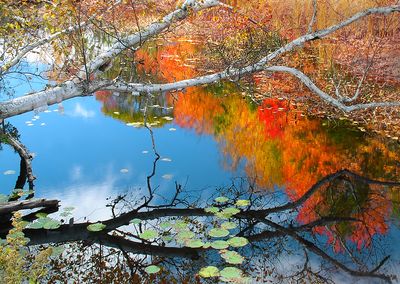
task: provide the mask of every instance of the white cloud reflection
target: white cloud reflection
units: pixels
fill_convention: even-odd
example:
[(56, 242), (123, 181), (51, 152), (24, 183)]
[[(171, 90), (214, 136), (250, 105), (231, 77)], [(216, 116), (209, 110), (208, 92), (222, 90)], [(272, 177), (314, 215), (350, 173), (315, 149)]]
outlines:
[(80, 103), (76, 103), (74, 109), (71, 113), (67, 113), (71, 116), (76, 117), (86, 118), (85, 119), (89, 118), (93, 118), (95, 115), (96, 114), (95, 111), (91, 110), (88, 110), (83, 107)]

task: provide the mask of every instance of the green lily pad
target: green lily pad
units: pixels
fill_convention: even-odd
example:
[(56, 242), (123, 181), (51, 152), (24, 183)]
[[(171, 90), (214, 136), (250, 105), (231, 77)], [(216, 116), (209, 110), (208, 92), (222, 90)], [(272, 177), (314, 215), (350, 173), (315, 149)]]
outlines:
[(166, 242), (169, 242), (173, 240), (173, 237), (171, 235), (168, 235), (160, 237)]
[(220, 276), (225, 278), (228, 279), (238, 278), (242, 277), (243, 272), (239, 269), (235, 267), (225, 267), (224, 269), (220, 271)]
[(229, 235), (229, 231), (225, 229), (221, 228), (214, 228), (212, 229), (208, 232), (208, 234), (209, 236), (217, 238), (224, 237), (228, 236)]
[(248, 244), (249, 243), (247, 239), (243, 237), (232, 237), (234, 238), (230, 238), (227, 242), (228, 242), (230, 246), (235, 247), (242, 247)]
[(219, 208), (215, 207), (208, 207), (204, 209), (205, 212), (210, 213), (215, 213), (219, 212)]
[(36, 213), (35, 216), (39, 218), (45, 218), (49, 215), (47, 213), (39, 212), (41, 213)]
[(201, 268), (201, 270), (199, 272), (199, 276), (204, 277), (202, 278), (218, 277), (219, 275), (219, 269), (217, 267), (213, 266), (206, 266), (208, 267)]
[(87, 226), (87, 230), (91, 231), (92, 232), (96, 232), (101, 231), (106, 228), (106, 225), (105, 225), (101, 223), (93, 223), (95, 224), (91, 224)]
[(129, 222), (130, 224), (137, 225), (141, 223), (143, 221), (141, 219), (135, 218), (133, 219)]
[(245, 207), (250, 205), (250, 200), (237, 200), (235, 204), (236, 206), (241, 207)]
[(189, 231), (182, 231), (178, 233), (176, 237), (178, 241), (179, 240), (186, 240), (191, 239), (196, 235), (193, 232)]
[(183, 221), (180, 221), (180, 220), (176, 222), (173, 226), (174, 228), (179, 230), (181, 229), (185, 229), (187, 228), (189, 224)]
[(210, 245), (213, 243), (209, 242), (205, 242), (203, 246), (204, 249), (207, 249), (212, 246)]
[(169, 222), (163, 222), (159, 224), (159, 226), (161, 229), (165, 229), (164, 230), (172, 227), (172, 224)]
[(234, 215), (240, 212), (240, 210), (234, 207), (227, 207), (229, 208), (225, 208), (222, 212), (222, 214), (233, 215)]
[(221, 224), (221, 227), (224, 229), (228, 230), (233, 229), (237, 227), (237, 224), (233, 222), (225, 222)]
[(192, 248), (199, 248), (204, 246), (204, 243), (200, 240), (189, 240), (186, 242), (186, 246)]
[(218, 240), (213, 242), (212, 241), (211, 246), (212, 248), (220, 250), (221, 249), (225, 249), (229, 247), (229, 245), (226, 241)]
[(61, 225), (60, 221), (48, 218), (43, 218), (46, 219), (45, 223), (43, 224), (43, 228), (46, 229), (50, 230), (59, 228)]
[(219, 203), (225, 203), (230, 200), (229, 199), (229, 198), (221, 196), (222, 197), (219, 197), (215, 198), (215, 201)]
[(146, 240), (152, 239), (158, 237), (158, 232), (154, 230), (150, 230), (152, 229), (148, 230), (145, 230), (143, 233), (139, 234), (139, 237)]
[(244, 258), (238, 253), (234, 251), (227, 251), (223, 253), (222, 252), (221, 257), (225, 259), (226, 262), (232, 264), (241, 264), (244, 260)]
[(154, 274), (159, 272), (160, 271), (160, 267), (159, 267), (155, 265), (151, 265), (145, 268), (145, 272), (149, 274)]

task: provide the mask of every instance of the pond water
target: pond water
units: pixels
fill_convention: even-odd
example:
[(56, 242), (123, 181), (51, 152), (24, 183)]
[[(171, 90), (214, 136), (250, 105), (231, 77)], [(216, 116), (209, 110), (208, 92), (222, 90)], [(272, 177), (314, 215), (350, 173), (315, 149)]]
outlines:
[[(35, 197), (61, 200), (61, 207), (74, 206), (75, 222), (104, 220), (111, 217), (110, 208), (106, 206), (116, 196), (127, 193), (137, 200), (148, 193), (148, 177), (155, 171), (151, 178), (151, 186), (155, 190), (153, 204), (160, 204), (174, 197), (177, 183), (183, 186), (185, 202), (177, 207), (205, 206), (239, 178), (243, 178), (256, 189), (254, 193), (267, 203), (260, 206), (271, 208), (300, 198), (317, 182), (342, 169), (351, 171), (328, 181), (304, 203), (283, 214), (278, 210), (271, 218), (274, 222), (291, 226), (311, 223), (321, 217), (356, 218), (362, 221), (356, 225), (342, 221), (335, 226), (328, 222), (312, 228), (307, 236), (319, 244), (323, 251), (354, 269), (358, 264), (364, 272), (371, 270), (390, 254), (390, 259), (383, 263), (382, 273), (399, 275), (400, 250), (397, 245), (400, 238), (399, 225), (399, 187), (372, 181), (397, 181), (400, 175), (400, 148), (398, 142), (366, 134), (364, 129), (345, 120), (332, 121), (306, 117), (293, 102), (282, 98), (268, 99), (257, 105), (242, 96), (234, 85), (223, 83), (158, 96), (149, 100), (140, 96), (99, 92), (94, 96), (70, 100), (41, 112), (25, 114), (6, 120), (18, 129), (19, 139), (34, 155)], [(244, 250), (243, 255), (252, 262), (243, 268), (248, 276), (261, 282), (273, 279), (274, 274), (282, 273), (289, 262), (290, 268), (285, 272), (300, 270), (304, 258), (301, 251), (308, 245), (291, 240), (278, 242), (272, 247), (263, 243), (252, 252)], [(12, 191), (19, 173), (20, 158), (9, 145), (4, 144), (0, 153), (1, 193), (7, 195)], [(381, 278), (360, 278), (308, 247), (311, 252), (309, 266), (325, 269), (321, 275), (325, 276), (334, 271), (330, 276), (335, 281), (381, 281)], [(166, 66), (168, 61), (177, 58), (161, 48), (147, 56), (162, 57)], [(189, 70), (176, 67), (178, 71), (169, 69), (171, 77), (178, 77)], [(270, 265), (265, 263), (267, 257), (263, 251), (271, 253)], [(315, 280), (307, 269), (300, 274)], [(149, 128), (144, 127), (144, 108)], [(23, 86), (18, 90), (17, 95), (27, 92)], [(325, 261), (337, 269), (325, 268)]]

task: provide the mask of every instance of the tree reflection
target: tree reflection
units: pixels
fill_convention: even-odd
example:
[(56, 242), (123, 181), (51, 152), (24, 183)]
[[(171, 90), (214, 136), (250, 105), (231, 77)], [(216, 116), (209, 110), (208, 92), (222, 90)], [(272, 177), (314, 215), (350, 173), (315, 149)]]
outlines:
[[(182, 187), (177, 185), (175, 195), (165, 202), (156, 201), (156, 192), (151, 185), (151, 178), (156, 174), (157, 154), (148, 179), (148, 194), (135, 201), (126, 196), (119, 196), (110, 203), (113, 218), (100, 221), (106, 227), (99, 231), (88, 231), (88, 223), (64, 224), (53, 230), (39, 229), (25, 229), (24, 234), (30, 240), (28, 245), (64, 244), (65, 250), (61, 257), (52, 261), (52, 272), (47, 276), (49, 281), (72, 279), (94, 282), (115, 281), (137, 281), (144, 280), (157, 282), (187, 279), (191, 283), (202, 267), (212, 265), (220, 268), (233, 265), (218, 256), (225, 255), (227, 251), (236, 251), (245, 258), (233, 264), (246, 274), (256, 278), (262, 274), (276, 280), (288, 277), (295, 279), (303, 278), (328, 281), (335, 274), (329, 273), (332, 269), (347, 273), (353, 277), (366, 277), (390, 281), (392, 276), (382, 272), (392, 252), (382, 250), (382, 241), (375, 238), (387, 234), (389, 226), (388, 215), (393, 205), (390, 199), (390, 194), (394, 188), (399, 188), (400, 183), (377, 181), (360, 176), (345, 169), (326, 176), (311, 187), (300, 197), (292, 201), (282, 198), (283, 192), (267, 192), (245, 179), (235, 179), (230, 186), (219, 190), (219, 198), (191, 204), (182, 197)], [(283, 271), (273, 267), (281, 261), (285, 261), (290, 255), (295, 256), (295, 261)], [(151, 263), (161, 267), (161, 272), (148, 277), (145, 270)], [(229, 220), (229, 236), (211, 234), (212, 230), (224, 228)], [(233, 235), (247, 241), (242, 244), (229, 243)], [(229, 240), (228, 246), (219, 247), (217, 241)], [(257, 266), (261, 258), (265, 261), (264, 267)], [(3, 229), (2, 238), (7, 233)], [(148, 237), (150, 230), (154, 235)]]

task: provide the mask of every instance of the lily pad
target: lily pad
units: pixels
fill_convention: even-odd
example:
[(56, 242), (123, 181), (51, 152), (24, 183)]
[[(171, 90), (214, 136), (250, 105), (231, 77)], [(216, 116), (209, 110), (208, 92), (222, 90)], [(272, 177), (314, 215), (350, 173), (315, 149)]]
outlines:
[(248, 244), (249, 243), (247, 239), (243, 237), (232, 237), (234, 238), (230, 238), (227, 242), (228, 242), (230, 246), (235, 247), (242, 247)]
[(48, 214), (47, 213), (39, 212), (41, 213), (36, 213), (35, 216), (39, 218), (44, 218), (48, 216)]
[(233, 222), (225, 222), (221, 224), (221, 227), (224, 229), (228, 230), (233, 229), (237, 227), (237, 224)]
[(210, 245), (213, 243), (209, 242), (205, 242), (207, 243), (204, 243), (203, 248), (205, 249), (207, 249), (212, 246)]
[(214, 228), (212, 229), (208, 232), (208, 234), (209, 236), (217, 238), (224, 237), (228, 236), (229, 235), (229, 231), (225, 229), (221, 228)]
[(179, 240), (186, 240), (191, 239), (196, 235), (193, 232), (189, 231), (182, 231), (178, 233), (176, 237)]
[(217, 267), (213, 266), (206, 266), (208, 267), (201, 268), (200, 272), (199, 270), (199, 275), (204, 278), (217, 277), (221, 274), (219, 274), (219, 269)]
[(187, 228), (189, 224), (183, 221), (177, 221), (173, 226), (175, 227), (173, 228), (180, 229), (185, 229)]
[(227, 251), (223, 253), (222, 252), (221, 257), (225, 259), (226, 262), (232, 264), (241, 264), (244, 260), (244, 258), (238, 253), (234, 251)]
[(106, 225), (105, 225), (101, 223), (93, 223), (95, 224), (91, 224), (87, 226), (87, 230), (91, 231), (92, 232), (96, 232), (101, 231), (106, 228)]
[(220, 240), (216, 241), (215, 241), (211, 243), (211, 246), (212, 248), (220, 250), (221, 249), (225, 249), (229, 247), (229, 246), (228, 242)]
[(219, 208), (215, 207), (208, 207), (204, 209), (205, 212), (210, 213), (215, 213), (219, 212)]
[(237, 206), (241, 207), (245, 207), (250, 205), (250, 200), (237, 200), (235, 204)]
[(230, 198), (225, 197), (221, 197), (223, 196), (215, 198), (215, 201), (219, 203), (225, 203), (230, 200), (228, 199)]
[(159, 267), (155, 265), (151, 265), (145, 268), (145, 272), (149, 274), (154, 274), (159, 272), (160, 271), (160, 267)]
[(186, 246), (192, 248), (198, 248), (203, 247), (204, 243), (200, 240), (189, 240), (186, 242)]
[(224, 269), (220, 271), (220, 275), (225, 278), (227, 279), (238, 278), (242, 277), (243, 272), (239, 269), (235, 267), (225, 267)]
[(43, 226), (44, 229), (46, 229), (50, 230), (59, 228), (61, 225), (60, 221), (48, 218), (45, 218), (50, 220), (46, 220), (46, 221)]
[(157, 231), (153, 230), (149, 229), (151, 230), (145, 230), (143, 233), (139, 234), (139, 237), (146, 240), (152, 239), (158, 237), (158, 235)]
[(159, 226), (161, 229), (165, 229), (164, 230), (172, 227), (172, 224), (169, 222), (163, 222), (159, 224)]
[(234, 215), (240, 212), (240, 210), (234, 207), (230, 207), (223, 209), (224, 210), (220, 213), (224, 214), (229, 215)]

